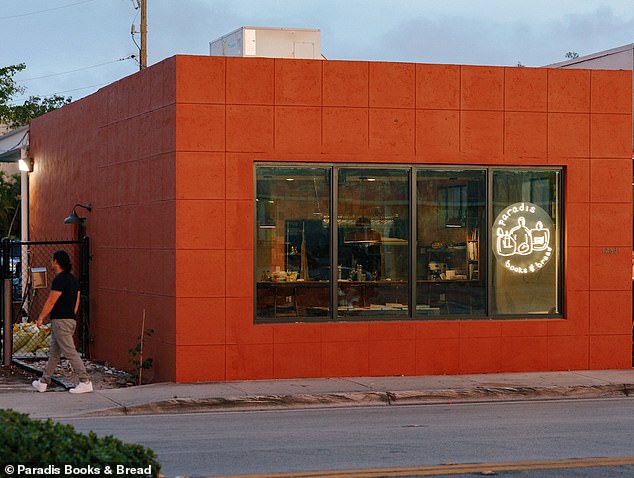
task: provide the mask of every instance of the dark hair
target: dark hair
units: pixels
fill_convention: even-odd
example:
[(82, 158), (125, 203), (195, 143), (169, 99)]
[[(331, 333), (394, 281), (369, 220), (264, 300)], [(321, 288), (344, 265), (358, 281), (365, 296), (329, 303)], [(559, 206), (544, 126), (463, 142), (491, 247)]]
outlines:
[(71, 272), (72, 265), (69, 256), (65, 251), (61, 250), (57, 250), (53, 255), (53, 260), (57, 262), (64, 272)]

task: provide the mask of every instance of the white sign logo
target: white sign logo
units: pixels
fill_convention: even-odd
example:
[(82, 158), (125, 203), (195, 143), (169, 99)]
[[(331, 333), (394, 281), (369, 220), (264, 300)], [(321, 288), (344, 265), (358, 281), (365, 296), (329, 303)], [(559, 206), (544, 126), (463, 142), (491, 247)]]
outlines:
[(492, 245), (494, 254), (499, 262), (503, 263), (504, 267), (513, 272), (525, 274), (533, 273), (543, 268), (553, 255), (553, 248), (551, 244), (551, 232), (553, 228), (553, 222), (547, 212), (535, 204), (527, 202), (519, 202), (504, 208), (497, 217), (494, 223), (492, 234), (494, 240)]

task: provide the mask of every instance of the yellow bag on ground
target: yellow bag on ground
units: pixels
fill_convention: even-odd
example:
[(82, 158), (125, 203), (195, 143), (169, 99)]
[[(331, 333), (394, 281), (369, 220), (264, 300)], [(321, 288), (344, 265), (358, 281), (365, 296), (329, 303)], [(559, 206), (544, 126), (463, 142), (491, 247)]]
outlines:
[(14, 328), (12, 350), (15, 353), (26, 345), (33, 337), (39, 333), (39, 331), (34, 323), (30, 322), (26, 323), (16, 324), (15, 323)]
[(24, 326), (18, 332), (13, 334), (14, 340), (13, 346), (12, 348), (14, 353), (33, 353), (40, 348), (48, 347), (48, 338), (50, 334), (50, 324), (48, 324), (39, 329), (33, 323), (19, 324)]

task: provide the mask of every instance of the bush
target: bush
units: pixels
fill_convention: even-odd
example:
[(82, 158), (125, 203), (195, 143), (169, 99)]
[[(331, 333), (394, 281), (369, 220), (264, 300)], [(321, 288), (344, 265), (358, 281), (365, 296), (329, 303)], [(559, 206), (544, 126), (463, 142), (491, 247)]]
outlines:
[[(109, 476), (140, 476), (159, 477), (160, 466), (153, 451), (136, 444), (127, 444), (111, 436), (99, 438), (93, 431), (86, 435), (76, 432), (73, 426), (54, 423), (50, 418), (46, 421), (31, 420), (28, 415), (9, 410), (0, 410), (0, 462), (4, 465), (13, 465), (15, 469), (15, 476), (18, 476), (18, 464), (31, 468), (53, 466), (58, 468), (59, 472), (53, 471), (52, 475), (65, 476), (86, 476), (90, 475)], [(134, 469), (124, 473), (118, 473), (125, 470), (121, 466)], [(34, 474), (25, 470), (22, 474)]]

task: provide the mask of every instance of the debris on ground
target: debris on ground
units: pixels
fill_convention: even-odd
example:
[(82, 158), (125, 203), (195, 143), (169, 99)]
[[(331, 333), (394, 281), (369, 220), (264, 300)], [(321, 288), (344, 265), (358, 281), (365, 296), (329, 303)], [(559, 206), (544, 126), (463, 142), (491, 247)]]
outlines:
[[(33, 321), (13, 325), (13, 359), (19, 362), (6, 366), (0, 367), (0, 379), (5, 382), (12, 379), (29, 383), (43, 373), (46, 365), (50, 342), (50, 323), (39, 329)], [(126, 387), (136, 385), (135, 377), (129, 372), (115, 368), (104, 362), (84, 360), (86, 368), (95, 389), (106, 389)], [(78, 381), (77, 377), (67, 359), (62, 359), (53, 376), (65, 385), (74, 386)]]
[(34, 374), (23, 368), (12, 364), (10, 365), (6, 365), (0, 366), (0, 382), (14, 381), (19, 381), (23, 380), (28, 383), (36, 378)]
[[(107, 389), (128, 387), (135, 385), (134, 377), (129, 372), (112, 367), (107, 363), (83, 359), (83, 361), (95, 389)], [(69, 360), (62, 358), (53, 376), (66, 384), (75, 385), (78, 380), (76, 375), (73, 371)], [(43, 372), (47, 362), (45, 358), (40, 360), (23, 361), (33, 368)]]

